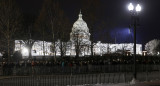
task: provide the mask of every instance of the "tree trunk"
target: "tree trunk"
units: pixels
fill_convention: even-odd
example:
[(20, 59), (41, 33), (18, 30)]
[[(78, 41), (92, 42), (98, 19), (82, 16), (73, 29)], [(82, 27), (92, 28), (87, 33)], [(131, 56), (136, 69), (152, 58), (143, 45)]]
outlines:
[(76, 51), (76, 58), (79, 58), (79, 50), (77, 46)]
[(91, 57), (93, 57), (93, 26), (90, 27), (92, 27), (91, 30)]
[(54, 59), (56, 63), (56, 50), (55, 39), (54, 41)]
[(43, 54), (44, 56), (42, 57), (45, 57), (45, 51), (44, 40), (44, 27), (43, 29)]
[(76, 58), (80, 57), (79, 56), (79, 52), (80, 46), (78, 35), (76, 38), (76, 45), (75, 46), (76, 50), (75, 48), (76, 52)]
[(53, 21), (51, 19), (51, 24), (52, 28), (51, 26), (52, 32), (52, 37), (54, 45), (54, 50), (55, 54), (54, 52), (54, 59), (56, 63), (56, 52), (55, 48), (56, 48), (55, 44), (55, 40), (53, 27)]
[(44, 40), (43, 41), (43, 55), (45, 58), (45, 51)]
[(91, 57), (93, 57), (93, 41), (91, 41)]
[(10, 53), (10, 38), (8, 38), (8, 58), (7, 56), (9, 62), (10, 60), (11, 62)]
[(32, 59), (31, 49), (32, 50), (31, 46), (30, 45), (29, 48), (29, 59)]
[(61, 58), (63, 57), (63, 44), (61, 40), (60, 41), (60, 46)]

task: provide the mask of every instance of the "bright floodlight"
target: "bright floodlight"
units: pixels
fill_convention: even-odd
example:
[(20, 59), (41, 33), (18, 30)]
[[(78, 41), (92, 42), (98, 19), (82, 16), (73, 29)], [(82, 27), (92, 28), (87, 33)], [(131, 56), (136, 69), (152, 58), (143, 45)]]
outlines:
[(137, 3), (136, 10), (138, 12), (142, 11), (141, 10), (141, 6), (138, 4)]
[(129, 34), (131, 34), (131, 29), (129, 27)]
[(130, 11), (133, 11), (134, 9), (134, 7), (132, 3), (130, 3), (128, 7), (129, 12)]
[(23, 54), (28, 53), (28, 49), (27, 48), (23, 48), (22, 52)]

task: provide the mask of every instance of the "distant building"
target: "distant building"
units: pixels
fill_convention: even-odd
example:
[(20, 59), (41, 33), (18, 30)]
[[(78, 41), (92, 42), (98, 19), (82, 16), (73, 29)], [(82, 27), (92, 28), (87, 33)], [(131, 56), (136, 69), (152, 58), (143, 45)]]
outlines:
[[(79, 49), (79, 54), (80, 56), (91, 55), (91, 51), (90, 46), (91, 45), (89, 29), (86, 22), (82, 19), (82, 15), (81, 12), (80, 12), (78, 20), (73, 24), (72, 31), (70, 34), (70, 41), (66, 42), (67, 46), (66, 47), (66, 51), (65, 55), (68, 56), (75, 56), (76, 54), (76, 50)], [(117, 44), (105, 43), (101, 43), (101, 41), (96, 42), (98, 43), (94, 43), (93, 49), (94, 55), (102, 55), (110, 53), (122, 53), (127, 52), (127, 56), (129, 54), (133, 54), (133, 48), (134, 44), (132, 43), (123, 43)], [(32, 55), (35, 56), (43, 56), (45, 51), (45, 55), (47, 56), (51, 56), (57, 54), (55, 55), (60, 56), (61, 52), (60, 51), (60, 40), (56, 41), (56, 52), (51, 52), (51, 48), (50, 48), (52, 43), (50, 42), (44, 42), (44, 52), (43, 49), (43, 41), (36, 41), (33, 46), (32, 49)], [(24, 44), (19, 44), (21, 43), (19, 42), (23, 40), (16, 40), (15, 43), (15, 51), (21, 50), (23, 56), (28, 56), (28, 51), (27, 46), (26, 48)], [(136, 53), (138, 54), (142, 54), (142, 45), (140, 44), (136, 44)]]

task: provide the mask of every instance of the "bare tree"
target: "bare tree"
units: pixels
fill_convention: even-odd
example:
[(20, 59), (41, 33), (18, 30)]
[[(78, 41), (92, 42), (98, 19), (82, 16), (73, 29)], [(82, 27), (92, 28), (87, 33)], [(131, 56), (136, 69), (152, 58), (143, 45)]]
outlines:
[(39, 19), (37, 19), (35, 25), (35, 29), (37, 34), (40, 38), (37, 40), (42, 40), (43, 42), (42, 46), (43, 48), (43, 57), (45, 57), (45, 52), (46, 54), (45, 49), (45, 41), (50, 41), (49, 37), (50, 38), (52, 37), (48, 36), (51, 34), (47, 32), (48, 28), (45, 23), (44, 24), (41, 20), (40, 22)]
[[(48, 30), (49, 38), (53, 38), (48, 40), (52, 41), (50, 40), (52, 40), (53, 44), (52, 49), (53, 47), (56, 48), (56, 42), (55, 44), (56, 40), (60, 39), (58, 40), (60, 40), (60, 44), (61, 56), (62, 57), (64, 56), (63, 52), (65, 52), (62, 50), (66, 50), (62, 48), (66, 46), (65, 45), (63, 42), (65, 41), (66, 42), (68, 38), (69, 34), (69, 25), (68, 21), (69, 22), (65, 16), (64, 15), (63, 11), (60, 7), (58, 1), (49, 0), (45, 0), (44, 3), (43, 7), (40, 13), (40, 15), (38, 19), (39, 24), (37, 25), (44, 25), (42, 26), (40, 26), (41, 29), (44, 26), (45, 26), (45, 29), (43, 28), (44, 29), (40, 31), (47, 32), (43, 30), (47, 30)], [(44, 35), (43, 37), (45, 37)], [(53, 50), (55, 50), (54, 48)]]
[[(58, 37), (60, 41), (60, 47), (61, 57), (64, 57), (66, 54), (66, 49), (67, 51), (66, 47), (67, 49), (67, 43), (69, 39), (69, 31), (70, 33), (69, 26), (70, 25), (69, 22), (68, 23), (67, 19), (65, 19), (62, 15), (60, 19), (62, 20), (60, 20), (58, 25), (59, 27), (59, 35), (58, 33), (59, 36)], [(61, 19), (62, 18), (64, 19)], [(64, 21), (64, 22), (63, 23), (63, 21)]]
[[(77, 59), (80, 55), (80, 54), (85, 53), (84, 49), (87, 48), (88, 44), (89, 46), (89, 42), (84, 40), (86, 39), (85, 38), (83, 32), (80, 31), (82, 30), (76, 30), (72, 31), (72, 36), (71, 40), (74, 45), (75, 50)], [(83, 53), (83, 51), (84, 51), (84, 52)]]
[[(56, 41), (55, 36), (55, 31), (56, 29), (54, 28), (55, 24), (56, 17), (55, 17), (54, 13), (51, 12), (54, 11), (52, 12), (56, 11), (52, 9), (56, 9), (57, 7), (57, 6), (55, 3), (52, 7), (52, 0), (45, 0), (41, 11), (40, 10), (40, 14), (35, 23), (35, 26), (36, 30), (43, 41), (43, 53), (45, 57), (45, 53), (44, 50), (45, 48), (44, 43), (45, 39), (47, 41), (53, 41), (53, 44), (55, 44), (55, 39)], [(52, 48), (54, 47), (56, 46), (52, 46)], [(56, 49), (51, 49), (54, 50)]]
[(35, 40), (31, 39), (27, 39), (29, 40), (23, 40), (23, 42), (28, 49), (29, 51), (29, 59), (32, 59), (32, 47), (35, 42)]
[(160, 40), (156, 39), (154, 39), (152, 40), (147, 43), (146, 42), (145, 49), (146, 51), (147, 49), (147, 52), (151, 55), (156, 55), (157, 53), (158, 51), (159, 53)]
[(91, 36), (90, 35), (91, 45), (90, 47), (91, 51), (91, 56), (93, 56), (93, 52), (94, 40), (94, 33), (97, 31), (95, 31), (97, 26), (95, 25), (97, 24), (99, 19), (100, 19), (101, 9), (102, 11), (100, 4), (101, 4), (100, 0), (82, 0), (82, 11), (84, 15), (84, 18), (87, 23), (90, 30)]
[(16, 2), (15, 4), (14, 0), (1, 0), (0, 3), (0, 30), (2, 34), (3, 34), (7, 41), (7, 45), (8, 49), (7, 48), (9, 60), (11, 59), (10, 56), (11, 44), (12, 39), (13, 41), (13, 37), (17, 29), (19, 29), (19, 28), (21, 24), (22, 15), (21, 14), (17, 6), (16, 7)]
[[(24, 35), (21, 37), (22, 41), (20, 42), (25, 45), (24, 45), (28, 50), (29, 51), (29, 59), (31, 60), (32, 59), (32, 47), (36, 41), (37, 39), (36, 38), (38, 38), (38, 35), (36, 34), (34, 27), (33, 27), (33, 18), (28, 25), (26, 21), (25, 24), (23, 25), (23, 29), (21, 29), (21, 32)], [(32, 22), (32, 23), (31, 22)], [(31, 24), (30, 24), (31, 23)]]

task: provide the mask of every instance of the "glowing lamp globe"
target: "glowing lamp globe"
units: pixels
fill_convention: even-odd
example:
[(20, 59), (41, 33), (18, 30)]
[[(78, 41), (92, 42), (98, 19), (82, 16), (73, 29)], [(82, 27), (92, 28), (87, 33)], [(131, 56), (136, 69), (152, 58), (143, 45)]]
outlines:
[(142, 11), (141, 10), (141, 6), (138, 4), (137, 3), (136, 10), (138, 12)]
[(128, 7), (129, 12), (130, 11), (133, 11), (134, 9), (134, 7), (132, 3), (130, 3)]

